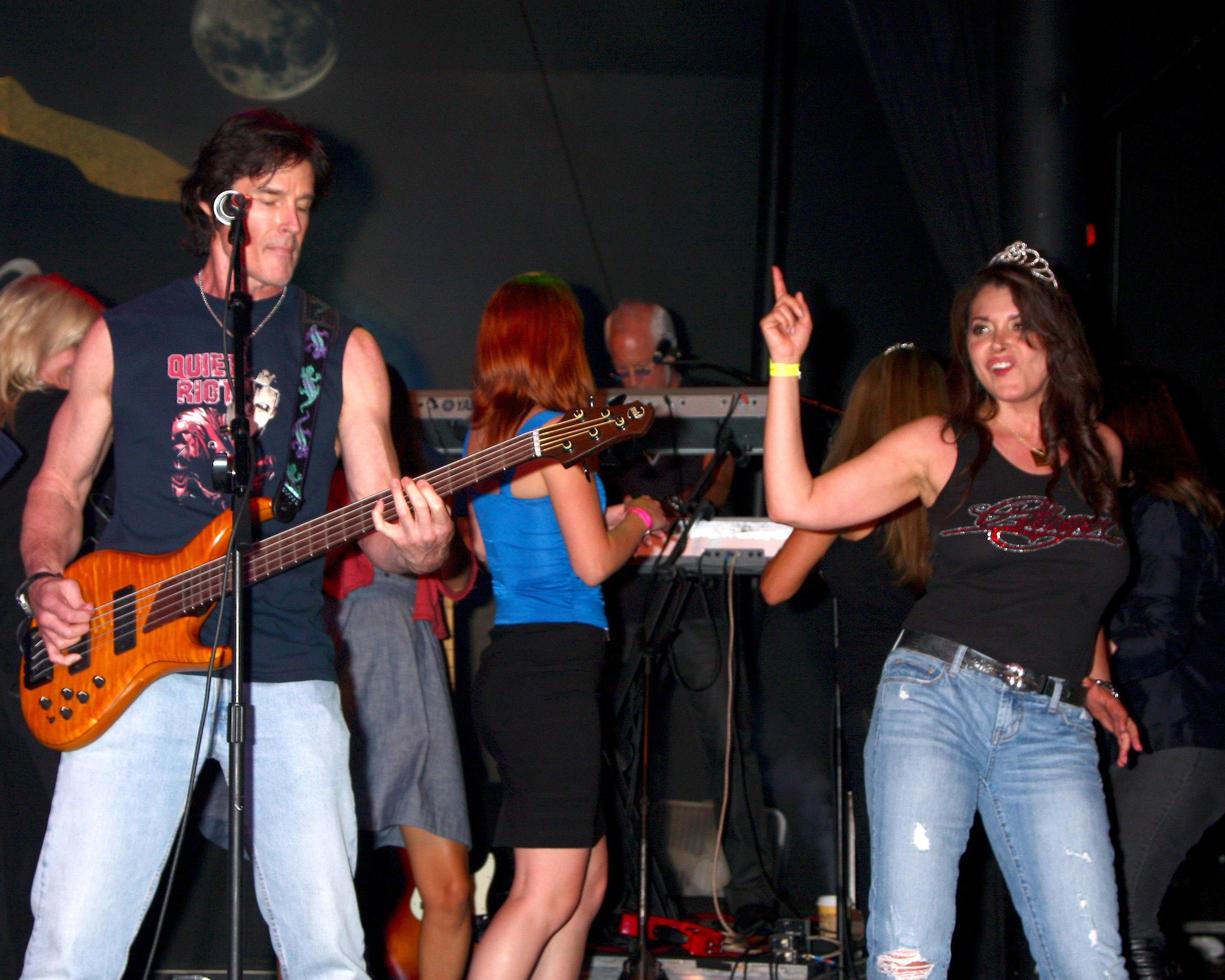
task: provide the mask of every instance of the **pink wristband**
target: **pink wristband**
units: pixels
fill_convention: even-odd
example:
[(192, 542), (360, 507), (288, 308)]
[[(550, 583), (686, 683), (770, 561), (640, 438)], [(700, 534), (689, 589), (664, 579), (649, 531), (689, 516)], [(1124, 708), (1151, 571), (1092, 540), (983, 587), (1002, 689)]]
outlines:
[(627, 506), (626, 509), (627, 514), (633, 514), (639, 517), (643, 522), (645, 526), (644, 534), (653, 530), (653, 520), (649, 512), (642, 507), (634, 506)]

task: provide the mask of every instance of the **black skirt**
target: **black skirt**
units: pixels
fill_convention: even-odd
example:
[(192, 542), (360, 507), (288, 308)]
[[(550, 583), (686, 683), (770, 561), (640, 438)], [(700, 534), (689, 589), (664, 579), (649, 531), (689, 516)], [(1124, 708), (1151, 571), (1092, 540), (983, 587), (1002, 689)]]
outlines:
[(497, 763), (502, 786), (502, 798), (493, 844), (506, 847), (592, 847), (605, 830), (599, 809), (601, 758), (599, 687), (606, 640), (606, 631), (583, 623), (537, 623), (493, 628), (489, 647), (483, 653), (473, 692), (473, 714), (480, 742)]

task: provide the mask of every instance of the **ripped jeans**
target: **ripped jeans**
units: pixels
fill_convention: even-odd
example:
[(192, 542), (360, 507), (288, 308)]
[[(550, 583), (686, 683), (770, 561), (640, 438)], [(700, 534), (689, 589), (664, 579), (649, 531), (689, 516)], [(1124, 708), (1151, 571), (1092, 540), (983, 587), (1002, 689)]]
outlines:
[(975, 812), (979, 813), (1021, 918), (1040, 976), (1061, 980), (1126, 978), (1119, 932), (1115, 869), (1092, 721), (1086, 710), (1042, 695), (1015, 691), (1000, 680), (953, 664), (901, 647), (889, 655), (879, 684), (866, 753), (866, 778), (871, 840), (872, 877), (868, 918), (869, 977), (942, 978), (947, 975), (954, 922), (957, 873)]

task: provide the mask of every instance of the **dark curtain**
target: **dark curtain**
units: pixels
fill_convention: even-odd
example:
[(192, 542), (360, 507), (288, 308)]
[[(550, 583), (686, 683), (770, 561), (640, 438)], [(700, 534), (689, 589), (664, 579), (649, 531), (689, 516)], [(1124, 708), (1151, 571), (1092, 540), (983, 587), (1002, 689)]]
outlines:
[(1002, 247), (996, 112), (996, 0), (967, 3), (962, 0), (911, 0), (902, 4), (875, 0), (846, 0), (858, 40), (911, 189), (938, 259), (953, 285), (961, 283)]

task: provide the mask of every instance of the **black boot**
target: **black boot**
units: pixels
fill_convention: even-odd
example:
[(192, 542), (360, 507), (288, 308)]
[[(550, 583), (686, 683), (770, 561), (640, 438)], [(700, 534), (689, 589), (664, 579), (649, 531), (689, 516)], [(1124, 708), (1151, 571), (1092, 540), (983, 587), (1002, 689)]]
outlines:
[(1127, 945), (1127, 963), (1131, 980), (1166, 980), (1170, 975), (1167, 970), (1166, 944), (1163, 937), (1130, 940)]

